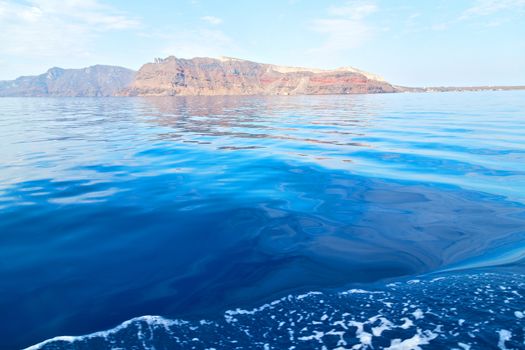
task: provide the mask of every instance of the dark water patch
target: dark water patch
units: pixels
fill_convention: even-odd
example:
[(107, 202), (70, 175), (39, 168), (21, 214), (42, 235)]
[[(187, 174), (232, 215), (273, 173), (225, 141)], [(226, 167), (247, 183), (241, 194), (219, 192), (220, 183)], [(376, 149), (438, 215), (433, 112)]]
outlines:
[[(124, 319), (151, 313), (174, 317), (201, 318), (219, 314), (227, 308), (246, 307), (290, 293), (297, 293), (351, 283), (365, 283), (428, 272), (477, 256), (524, 239), (524, 206), (488, 194), (411, 182), (369, 178), (323, 168), (266, 159), (262, 162), (250, 163), (251, 171), (229, 183), (219, 174), (177, 173), (92, 183), (79, 180), (57, 181), (31, 181), (6, 190), (6, 195), (28, 205), (12, 206), (0, 213), (3, 231), (0, 241), (0, 253), (10, 263), (0, 268), (4, 280), (0, 307), (11, 320), (0, 331), (2, 337), (21, 344), (47, 337), (58, 328), (64, 333), (80, 334), (110, 327)], [(35, 325), (16, 338), (16, 330), (22, 328), (29, 318)], [(132, 173), (120, 165), (114, 172)], [(192, 167), (205, 168), (193, 159)], [(101, 167), (105, 175), (111, 168)]]

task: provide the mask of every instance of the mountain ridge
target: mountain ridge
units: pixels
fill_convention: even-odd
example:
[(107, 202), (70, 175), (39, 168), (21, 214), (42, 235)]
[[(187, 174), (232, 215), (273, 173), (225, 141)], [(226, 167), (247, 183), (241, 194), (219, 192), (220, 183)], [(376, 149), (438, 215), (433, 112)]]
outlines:
[(349, 66), (332, 69), (323, 69), (270, 64), (223, 56), (217, 58), (199, 57), (187, 59), (170, 56), (166, 58), (157, 58), (153, 62), (145, 64), (137, 71), (118, 66), (104, 65), (97, 65), (76, 69), (66, 69), (58, 67), (52, 67), (42, 74), (33, 76), (22, 76), (16, 79), (0, 81), (0, 97), (54, 97), (155, 96), (234, 95), (306, 95), (417, 92), (477, 91), (494, 90), (524, 90), (525, 86), (406, 87), (393, 85), (380, 76)]
[(80, 97), (97, 96), (101, 97), (108, 96), (114, 96), (119, 91), (130, 84), (134, 78), (136, 72), (132, 70), (118, 66), (100, 65), (95, 65), (90, 67), (75, 69), (67, 69), (56, 67), (52, 67), (42, 74), (34, 76), (22, 76), (14, 80), (0, 81), (0, 96), (35, 97), (53, 96)]
[(379, 77), (351, 67), (328, 70), (312, 68), (281, 66), (228, 57), (213, 58), (201, 57), (186, 59), (170, 56), (163, 59), (157, 59), (152, 63), (147, 63), (140, 68), (133, 83), (119, 94), (127, 96), (162, 96), (185, 95), (300, 95), (374, 93), (397, 92), (396, 88)]

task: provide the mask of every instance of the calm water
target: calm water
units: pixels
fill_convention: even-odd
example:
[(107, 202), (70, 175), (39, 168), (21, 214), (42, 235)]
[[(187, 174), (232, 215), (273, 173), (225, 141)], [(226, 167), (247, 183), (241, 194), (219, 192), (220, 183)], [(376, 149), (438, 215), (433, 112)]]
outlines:
[(456, 93), (302, 97), (126, 98), (0, 98), (0, 349), (23, 348), (56, 336), (96, 333), (85, 337), (57, 338), (35, 347), (45, 349), (291, 348), (417, 348), (525, 348), (525, 92)]

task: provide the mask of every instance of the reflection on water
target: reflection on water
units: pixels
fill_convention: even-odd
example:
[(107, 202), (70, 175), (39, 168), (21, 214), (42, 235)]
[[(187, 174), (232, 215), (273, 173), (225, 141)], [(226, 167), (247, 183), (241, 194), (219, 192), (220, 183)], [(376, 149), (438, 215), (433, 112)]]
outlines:
[[(482, 106), (475, 105), (487, 94), (461, 94), (393, 96), (311, 97), (222, 97), (150, 98), (144, 99), (158, 110), (152, 113), (152, 122), (171, 128), (163, 137), (185, 143), (209, 144), (209, 149), (259, 149), (258, 154), (269, 153), (296, 160), (312, 162), (332, 168), (343, 169), (366, 175), (399, 179), (422, 180), (456, 185), (506, 195), (525, 202), (523, 191), (516, 193), (516, 186), (500, 182), (515, 181), (524, 186), (523, 177), (525, 171), (519, 164), (525, 160), (525, 148), (522, 143), (524, 121), (522, 95), (517, 93), (507, 96), (501, 94), (501, 104), (489, 102)], [(505, 179), (505, 181), (494, 181), (494, 175)]]
[[(9, 348), (24, 346), (60, 334), (80, 334), (108, 328), (128, 319), (147, 314), (192, 318), (216, 317), (229, 308), (255, 306), (290, 293), (369, 283), (431, 272), (471, 261), (487, 263), (494, 254), (521, 245), (525, 234), (525, 147), (525, 95), (521, 92), (467, 93), (299, 97), (219, 97), (64, 99), (0, 99), (0, 160), (0, 281), (0, 312), (11, 321), (0, 329), (0, 342)], [(522, 255), (514, 254), (514, 259), (494, 260), (513, 265)]]

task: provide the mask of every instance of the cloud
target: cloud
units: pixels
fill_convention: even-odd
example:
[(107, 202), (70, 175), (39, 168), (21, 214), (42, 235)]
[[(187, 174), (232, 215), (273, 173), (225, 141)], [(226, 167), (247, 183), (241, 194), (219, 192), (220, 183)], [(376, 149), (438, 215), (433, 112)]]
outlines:
[(344, 17), (354, 20), (360, 20), (373, 13), (377, 11), (377, 6), (373, 3), (368, 2), (364, 1), (348, 1), (345, 5), (341, 6), (332, 6), (328, 8), (328, 13), (333, 16)]
[(154, 35), (163, 42), (169, 43), (169, 45), (164, 47), (160, 51), (162, 55), (167, 56), (173, 55), (179, 57), (189, 58), (196, 57), (216, 57), (224, 55), (237, 56), (235, 55), (241, 51), (232, 39), (222, 31), (217, 29), (213, 30), (204, 28), (198, 28), (191, 30), (173, 30), (175, 31), (164, 30), (160, 33)]
[(2, 52), (13, 55), (22, 55), (26, 58), (45, 56), (76, 55), (88, 55), (88, 45), (92, 39), (101, 33), (114, 30), (124, 30), (138, 27), (141, 23), (134, 18), (129, 18), (112, 7), (94, 0), (70, 0), (66, 1), (52, 0), (34, 0), (24, 3), (17, 3), (5, 1), (0, 1), (0, 45)]
[(500, 12), (507, 11), (525, 11), (525, 0), (477, 0), (475, 5), (465, 10), (460, 17), (461, 20), (468, 19), (479, 16), (487, 16), (495, 14)]
[(214, 16), (204, 16), (200, 19), (210, 24), (214, 25), (218, 25), (222, 23), (223, 21), (222, 19)]
[(342, 51), (348, 49), (356, 48), (360, 46), (370, 38), (372, 34), (371, 28), (366, 24), (361, 21), (342, 19), (318, 19), (313, 21), (313, 30), (326, 35), (327, 37), (323, 45), (316, 50), (325, 51)]
[(323, 44), (319, 47), (312, 49), (311, 52), (318, 53), (322, 53), (326, 55), (339, 55), (348, 50), (356, 48), (362, 45), (374, 36), (375, 29), (365, 21), (368, 16), (376, 12), (378, 8), (375, 4), (369, 1), (350, 1), (341, 6), (332, 6), (327, 9), (328, 17), (313, 20), (311, 24), (311, 29), (326, 36)]
[[(480, 25), (488, 28), (497, 27), (505, 23), (513, 20), (513, 15), (517, 15), (519, 16), (525, 14), (525, 0), (476, 0), (473, 6), (469, 7), (455, 17), (448, 21), (431, 25), (430, 29), (434, 31), (444, 31), (449, 29), (456, 25), (463, 23), (466, 21), (476, 21), (478, 18)], [(504, 16), (500, 15), (504, 12)]]
[(453, 22), (445, 22), (441, 23), (432, 24), (430, 28), (434, 31), (443, 31), (448, 30), (450, 26)]

